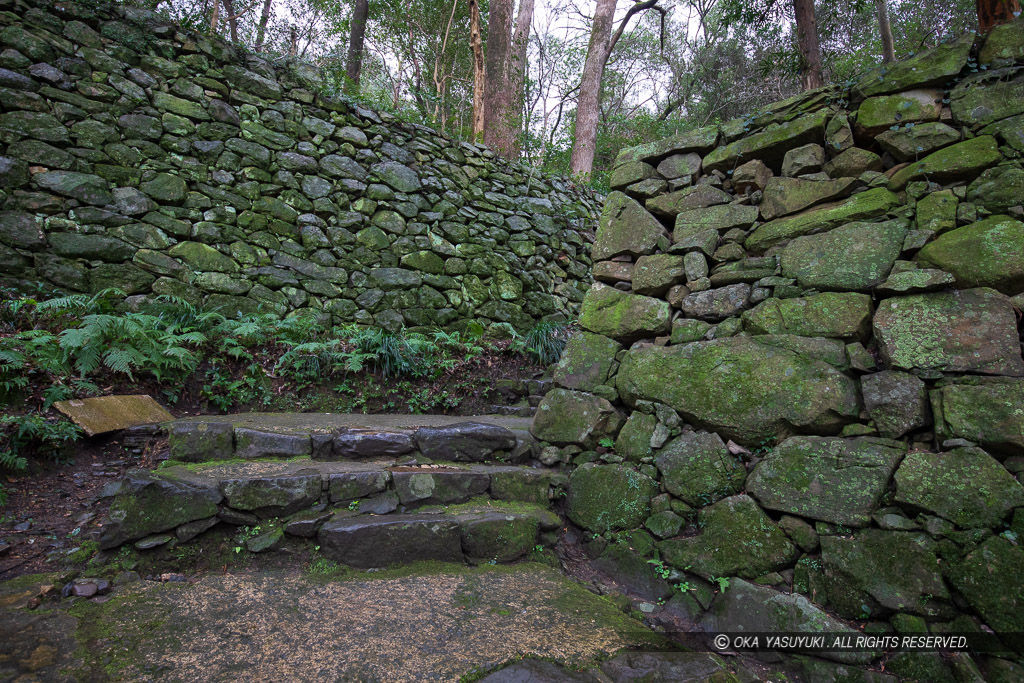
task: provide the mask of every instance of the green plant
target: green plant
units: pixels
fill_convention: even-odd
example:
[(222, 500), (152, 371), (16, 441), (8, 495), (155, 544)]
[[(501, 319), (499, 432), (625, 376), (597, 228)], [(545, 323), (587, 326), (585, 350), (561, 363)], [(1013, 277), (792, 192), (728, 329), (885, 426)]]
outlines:
[(81, 438), (81, 430), (71, 422), (63, 419), (48, 419), (42, 414), (34, 412), (20, 415), (0, 415), (0, 468), (16, 471), (23, 471), (27, 466), (26, 455), (49, 457), (59, 459), (65, 446)]
[(519, 343), (524, 351), (537, 362), (542, 365), (549, 365), (558, 361), (568, 341), (570, 326), (563, 322), (540, 322), (529, 331)]
[(712, 582), (717, 584), (720, 592), (724, 593), (730, 584), (729, 577), (715, 577), (713, 576), (709, 578)]
[(613, 449), (615, 445), (615, 441), (613, 438), (606, 436), (599, 438), (598, 445), (607, 449)]
[(359, 510), (360, 502), (359, 500), (355, 500), (350, 502), (348, 506), (348, 510), (353, 511), (357, 511)]
[(671, 568), (667, 567), (661, 560), (655, 559), (647, 560), (647, 563), (652, 565), (655, 573), (663, 579), (667, 579), (671, 576), (672, 572)]

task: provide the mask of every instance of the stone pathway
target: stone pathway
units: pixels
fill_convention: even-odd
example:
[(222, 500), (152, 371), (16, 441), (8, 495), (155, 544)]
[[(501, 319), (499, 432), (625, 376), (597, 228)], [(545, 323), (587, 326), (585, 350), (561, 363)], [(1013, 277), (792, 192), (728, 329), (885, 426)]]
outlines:
[[(544, 658), (573, 667), (586, 667), (625, 648), (668, 649), (659, 636), (619, 611), (610, 601), (592, 594), (548, 566), (528, 563), (507, 567), (463, 568), (451, 565), (419, 566), (415, 572), (359, 573), (355, 578), (336, 580), (306, 573), (250, 573), (204, 576), (192, 583), (135, 582), (115, 589), (105, 603), (80, 599), (47, 600), (36, 611), (27, 610), (28, 598), (53, 576), (21, 577), (19, 590), (0, 585), (0, 636), (0, 679), (36, 680), (191, 681), (230, 681), (242, 677), (254, 681), (456, 681), (465, 676), (478, 676), (524, 657)], [(715, 671), (724, 674), (720, 660), (704, 655), (689, 656), (704, 680)], [(495, 680), (533, 680), (513, 676)]]

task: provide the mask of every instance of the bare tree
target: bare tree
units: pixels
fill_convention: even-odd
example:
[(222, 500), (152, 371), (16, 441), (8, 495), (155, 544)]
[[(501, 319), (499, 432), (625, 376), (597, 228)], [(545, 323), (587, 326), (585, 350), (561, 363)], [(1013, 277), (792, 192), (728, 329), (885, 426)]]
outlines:
[(616, 0), (598, 0), (592, 23), (591, 37), (580, 83), (580, 91), (577, 103), (576, 128), (570, 163), (570, 172), (574, 175), (589, 176), (592, 170), (596, 146), (597, 128), (600, 116), (601, 83), (606, 65), (614, 48), (632, 17), (642, 11), (653, 8), (661, 12), (664, 18), (664, 10), (657, 6), (657, 0), (636, 1), (629, 9), (613, 36), (612, 31)]
[(879, 28), (882, 47), (882, 53), (883, 63), (887, 63), (895, 61), (894, 41), (890, 23), (887, 0), (874, 0)]
[(345, 88), (346, 92), (358, 92), (363, 57), (365, 36), (369, 5), (369, 0), (355, 0), (351, 24), (346, 64), (346, 81)]
[(264, 4), (262, 10), (257, 30), (256, 41), (255, 39), (254, 50), (258, 53), (262, 52), (265, 44), (266, 32), (270, 17), (272, 4), (273, 0), (264, 0)]

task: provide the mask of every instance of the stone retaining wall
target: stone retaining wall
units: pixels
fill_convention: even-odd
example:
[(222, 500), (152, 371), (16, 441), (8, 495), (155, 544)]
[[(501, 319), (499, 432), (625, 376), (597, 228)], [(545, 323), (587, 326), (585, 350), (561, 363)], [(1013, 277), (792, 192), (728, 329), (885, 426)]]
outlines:
[[(868, 75), (855, 84), (805, 93), (756, 115), (621, 152), (593, 250), (595, 282), (581, 305), (582, 334), (569, 343), (532, 428), (548, 452), (576, 465), (569, 484), (568, 516), (594, 535), (587, 550), (603, 567), (633, 579), (647, 574), (643, 561), (657, 555), (683, 594), (658, 577), (646, 584), (652, 599), (669, 597), (686, 618), (710, 630), (801, 631), (807, 620), (829, 623), (821, 608), (848, 619), (869, 621), (873, 632), (1024, 631), (1024, 486), (1024, 371), (1019, 324), (1024, 300), (1024, 23), (1000, 26), (984, 42), (970, 35)], [(941, 659), (910, 653), (886, 671), (923, 680), (946, 680)], [(793, 606), (791, 611), (750, 607), (759, 602)], [(734, 586), (713, 597), (724, 576)]]
[(589, 281), (589, 246), (599, 206), (597, 196), (562, 179), (541, 177), (528, 167), (499, 160), (486, 147), (453, 141), (435, 132), (325, 95), (321, 73), (304, 63), (268, 61), (210, 37), (181, 31), (146, 10), (110, 4), (1, 0), (0, 19), (0, 273), (22, 283), (40, 281), (65, 291), (92, 292), (115, 286), (132, 295), (169, 294), (230, 312), (262, 310), (280, 314), (306, 309), (329, 312), (336, 322), (352, 321), (385, 327), (449, 325), (472, 319), (527, 328), (546, 316), (574, 317)]

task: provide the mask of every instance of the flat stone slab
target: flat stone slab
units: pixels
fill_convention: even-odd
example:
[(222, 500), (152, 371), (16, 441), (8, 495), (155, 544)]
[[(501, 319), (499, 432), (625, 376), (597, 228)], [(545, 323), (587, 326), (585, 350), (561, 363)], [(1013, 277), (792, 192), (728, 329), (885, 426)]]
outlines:
[(500, 452), (520, 460), (527, 456), (534, 442), (528, 433), (532, 418), (491, 415), (479, 416), (324, 414), (302, 413), (249, 413), (223, 416), (201, 416), (175, 420), (169, 424), (169, 446), (172, 459), (190, 462), (201, 462), (236, 458), (251, 459), (300, 457), (310, 455), (317, 460), (341, 460), (363, 458), (394, 457), (419, 452), (427, 458), (479, 462), (494, 459)]
[(174, 416), (169, 413), (149, 395), (128, 395), (124, 396), (107, 396), (54, 402), (54, 407), (63, 414), (67, 416), (89, 436), (115, 431), (134, 426), (167, 422), (174, 420)]
[[(619, 611), (617, 607), (546, 566), (528, 562), (511, 567), (436, 567), (427, 573), (395, 572), (334, 581), (298, 571), (208, 575), (187, 583), (139, 582), (115, 589), (108, 603), (64, 599), (32, 611), (0, 605), (0, 634), (0, 660), (7, 663), (6, 673), (36, 680), (151, 680), (157, 675), (168, 680), (207, 681), (241, 680), (455, 681), (474, 672), (489, 671), (524, 656), (541, 657), (574, 667), (586, 666), (627, 648), (665, 649), (662, 638)], [(89, 645), (77, 650), (84, 658), (76, 661), (76, 640)], [(66, 612), (75, 604), (75, 618)]]

